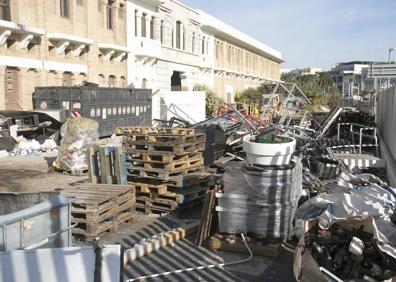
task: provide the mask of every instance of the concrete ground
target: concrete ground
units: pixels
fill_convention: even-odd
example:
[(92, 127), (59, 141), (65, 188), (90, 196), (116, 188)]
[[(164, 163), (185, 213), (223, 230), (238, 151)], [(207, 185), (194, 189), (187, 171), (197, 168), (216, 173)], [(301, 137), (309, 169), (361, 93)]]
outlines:
[(67, 188), (70, 184), (82, 181), (88, 180), (88, 176), (83, 176), (79, 177), (55, 172), (51, 169), (52, 162), (57, 158), (57, 152), (53, 152), (45, 153), (38, 156), (22, 156), (6, 157), (0, 158), (0, 192), (31, 192), (52, 191), (58, 188)]
[[(0, 159), (0, 192), (30, 192), (53, 191), (57, 189), (64, 189), (76, 183), (89, 181), (87, 176), (77, 177), (51, 171), (51, 166), (57, 155), (57, 152), (51, 152), (37, 156), (26, 156), (6, 157)], [(214, 264), (239, 260), (247, 257), (247, 255), (220, 251), (213, 251), (204, 247), (198, 247), (194, 245), (195, 234), (187, 238), (179, 241), (164, 250), (157, 251), (149, 256), (139, 259), (125, 268), (124, 275), (125, 281), (139, 276), (209, 264)], [(275, 281), (292, 281), (292, 271), (293, 255), (285, 250), (279, 257), (275, 258), (254, 256), (250, 262), (235, 265), (224, 268), (214, 268), (167, 276), (154, 279), (147, 279), (146, 281)], [(156, 217), (137, 214), (135, 222), (123, 224), (116, 233), (104, 233), (101, 237), (100, 242), (121, 244), (123, 248), (129, 248), (143, 239), (168, 230), (182, 226), (188, 221), (199, 220), (201, 211), (197, 210), (186, 220), (181, 220), (169, 215), (162, 217)], [(85, 244), (77, 240), (76, 244)]]

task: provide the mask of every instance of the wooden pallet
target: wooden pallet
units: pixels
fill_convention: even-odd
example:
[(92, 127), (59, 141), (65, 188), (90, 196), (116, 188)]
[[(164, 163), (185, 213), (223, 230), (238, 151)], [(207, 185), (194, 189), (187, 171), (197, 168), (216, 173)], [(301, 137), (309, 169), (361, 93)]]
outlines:
[(164, 194), (168, 192), (167, 189), (167, 185), (165, 184), (155, 184), (151, 183), (133, 182), (129, 182), (129, 184), (135, 186), (137, 195), (139, 194), (137, 193), (150, 193), (158, 195)]
[(206, 195), (206, 191), (211, 188), (208, 186), (192, 186), (194, 187), (184, 188), (168, 188), (168, 191), (175, 193), (180, 195), (181, 201), (180, 203), (186, 203), (199, 199), (204, 199)]
[(191, 173), (186, 175), (175, 177), (170, 178), (172, 179), (166, 180), (162, 180), (155, 177), (141, 177), (137, 174), (128, 174), (128, 183), (141, 182), (146, 183), (150, 183), (158, 185), (159, 184), (166, 184), (168, 188), (172, 187), (173, 188), (183, 188), (192, 186), (206, 183), (209, 173), (202, 171)]
[(193, 135), (196, 133), (195, 129), (189, 128), (158, 128), (139, 126), (135, 126), (137, 127), (124, 127), (116, 128), (115, 132), (119, 135), (141, 134), (150, 135), (164, 134), (181, 135)]
[(115, 231), (121, 223), (132, 220), (135, 213), (135, 206), (136, 202), (135, 195), (135, 191), (133, 186), (119, 185), (95, 184), (83, 184), (70, 189), (63, 190), (62, 192), (65, 196), (74, 198), (71, 207), (71, 211), (72, 221), (79, 223), (72, 231), (74, 234), (83, 235), (89, 239), (93, 238), (106, 231), (110, 230)]
[(188, 135), (180, 134), (182, 135), (170, 134), (160, 134), (156, 135), (138, 134), (129, 135), (124, 138), (124, 143), (134, 145), (148, 145), (152, 144), (164, 146), (169, 145), (181, 144), (190, 143), (206, 143), (206, 134), (202, 133), (192, 135)]
[(205, 147), (205, 143), (190, 143), (170, 145), (156, 145), (158, 144), (140, 145), (127, 144), (123, 143), (124, 147), (128, 153), (147, 153), (161, 155), (182, 155), (195, 152), (204, 151)]
[(127, 148), (128, 154), (129, 152), (128, 160), (133, 162), (154, 163), (166, 164), (171, 163), (187, 161), (192, 159), (196, 159), (203, 158), (203, 156), (202, 152), (196, 152), (188, 153), (180, 155), (160, 155), (148, 153), (141, 153), (139, 154), (132, 150), (133, 149), (128, 150)]
[(178, 184), (182, 183), (184, 178), (182, 178), (190, 175), (202, 173), (204, 170), (203, 166), (198, 166), (198, 167), (175, 171), (171, 172), (159, 170), (149, 170), (142, 168), (138, 168), (128, 169), (128, 176), (144, 178), (153, 178), (162, 180), (167, 181), (174, 181), (176, 186), (180, 186)]
[[(209, 240), (208, 245), (210, 249), (229, 251), (233, 252), (248, 253), (248, 251), (241, 238), (235, 235), (231, 235), (215, 234)], [(254, 255), (263, 256), (276, 257), (280, 255), (281, 249), (281, 243), (271, 244), (265, 243), (265, 242), (248, 238), (248, 244), (251, 250)]]
[(70, 169), (69, 171), (60, 169), (61, 168), (53, 168), (55, 167), (51, 168), (56, 172), (59, 172), (67, 175), (76, 176), (84, 176), (88, 174), (89, 173), (88, 168), (76, 169), (72, 171)]
[(190, 214), (198, 209), (201, 210), (204, 204), (204, 198), (198, 198), (196, 199), (195, 199), (186, 203), (180, 204), (178, 208), (173, 214), (178, 217), (181, 218), (183, 218), (190, 215)]
[(169, 213), (169, 211), (159, 208), (154, 208), (150, 206), (148, 206), (137, 204), (136, 209), (137, 212), (139, 212), (143, 213), (147, 215), (152, 214), (157, 214), (161, 215), (162, 214)]
[(202, 156), (197, 155), (193, 158), (192, 158), (185, 160), (179, 161), (175, 161), (171, 163), (149, 162), (136, 161), (132, 161), (132, 165), (127, 168), (130, 169), (143, 169), (151, 171), (163, 171), (174, 172), (205, 165), (204, 164), (204, 160)]
[[(170, 212), (176, 210), (176, 209), (182, 211), (190, 210), (198, 205), (202, 205), (206, 192), (209, 188), (209, 186), (196, 186), (192, 187), (180, 188), (169, 187), (169, 190), (165, 192), (166, 190), (161, 188), (161, 193), (156, 192), (159, 190), (155, 189), (151, 192), (149, 188), (143, 192), (137, 194), (137, 203), (141, 209), (146, 208), (144, 212), (146, 213), (150, 213), (149, 209), (156, 209), (157, 211), (166, 212)], [(136, 187), (138, 187), (139, 183)]]

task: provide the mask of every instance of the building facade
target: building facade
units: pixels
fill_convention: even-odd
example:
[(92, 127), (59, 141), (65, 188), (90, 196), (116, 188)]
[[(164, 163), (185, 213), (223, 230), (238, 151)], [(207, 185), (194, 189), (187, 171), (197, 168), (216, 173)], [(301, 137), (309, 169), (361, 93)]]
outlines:
[(359, 96), (364, 94), (366, 88), (365, 86), (365, 82), (362, 78), (362, 70), (367, 67), (373, 62), (361, 61), (354, 61), (348, 62), (340, 63), (335, 67), (330, 70), (330, 75), (343, 97), (351, 99), (355, 96)]
[(288, 73), (289, 73), (301, 76), (308, 75), (315, 75), (324, 71), (323, 70), (322, 68), (307, 67), (303, 67), (305, 68), (287, 69), (281, 69), (281, 74)]
[(128, 83), (136, 87), (149, 87), (156, 91), (188, 91), (193, 90), (195, 84), (205, 84), (214, 89), (218, 95), (228, 102), (233, 102), (236, 93), (250, 87), (256, 87), (265, 82), (280, 81), (279, 65), (284, 60), (279, 52), (255, 40), (209, 15), (199, 10), (195, 10), (175, 0), (129, 0), (127, 4), (128, 47), (132, 50), (128, 60)]
[(195, 84), (204, 84), (215, 89), (216, 93), (226, 101), (232, 103), (236, 93), (250, 87), (255, 87), (264, 82), (271, 82), (280, 80), (279, 66), (283, 58), (279, 52), (259, 42), (203, 12), (189, 7), (175, 0), (0, 0), (0, 110), (32, 110), (32, 96), (35, 86), (68, 86), (80, 84), (84, 81), (94, 82), (102, 86), (150, 88), (155, 92), (160, 91), (192, 91)]
[(378, 93), (383, 90), (391, 87), (396, 85), (396, 63), (392, 62), (393, 63), (372, 63), (367, 67), (363, 68), (362, 73), (362, 78), (364, 82), (365, 91), (372, 93)]
[(13, 110), (27, 110), (32, 109), (32, 94), (35, 86), (69, 86), (79, 84), (84, 81), (94, 82), (104, 86), (126, 86), (127, 80), (127, 65), (126, 61), (128, 52), (126, 33), (126, 0), (107, 1), (77, 0), (61, 0), (53, 1), (39, 0), (35, 1), (27, 0), (0, 0), (0, 109)]

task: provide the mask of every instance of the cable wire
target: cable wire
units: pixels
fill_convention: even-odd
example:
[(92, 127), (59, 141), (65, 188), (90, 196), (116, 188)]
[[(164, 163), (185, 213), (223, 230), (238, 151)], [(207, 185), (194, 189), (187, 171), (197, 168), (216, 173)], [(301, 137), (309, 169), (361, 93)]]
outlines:
[(253, 256), (253, 254), (243, 234), (241, 232), (242, 239), (245, 246), (249, 253), (249, 257), (245, 259), (232, 262), (216, 264), (206, 265), (188, 268), (176, 270), (160, 273), (143, 276), (138, 277), (126, 280), (128, 282), (137, 281), (146, 279), (150, 278), (154, 278), (164, 276), (185, 272), (195, 271), (200, 270), (212, 268), (224, 268), (224, 267), (247, 262), (251, 260)]

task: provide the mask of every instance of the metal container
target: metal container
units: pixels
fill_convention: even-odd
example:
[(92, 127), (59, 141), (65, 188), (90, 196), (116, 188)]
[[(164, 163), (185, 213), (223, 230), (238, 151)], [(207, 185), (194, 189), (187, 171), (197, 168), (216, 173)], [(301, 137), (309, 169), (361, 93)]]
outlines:
[(32, 249), (40, 247), (66, 247), (71, 246), (71, 226), (70, 203), (64, 196), (53, 193), (0, 193), (0, 251), (4, 251), (20, 249)]
[(92, 119), (99, 122), (99, 132), (100, 136), (109, 136), (113, 134), (116, 127), (144, 125), (150, 126), (152, 119), (152, 110), (151, 89), (115, 88), (91, 87), (36, 87), (34, 95), (35, 102), (34, 105), (36, 110), (42, 111), (65, 110), (67, 117), (80, 116)]

